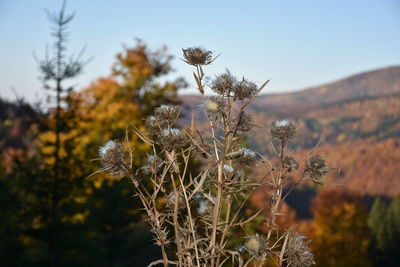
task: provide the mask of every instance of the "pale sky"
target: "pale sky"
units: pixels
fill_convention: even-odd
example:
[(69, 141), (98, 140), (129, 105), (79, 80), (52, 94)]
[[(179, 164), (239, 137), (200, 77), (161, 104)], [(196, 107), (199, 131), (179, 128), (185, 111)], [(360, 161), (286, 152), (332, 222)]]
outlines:
[[(188, 1), (145, 1), (127, 0), (99, 1), (68, 0), (67, 11), (77, 11), (70, 28), (69, 52), (78, 52), (84, 44), (87, 48), (86, 55), (95, 57), (75, 81), (78, 89), (86, 86), (98, 77), (108, 75), (116, 53), (122, 52), (122, 45), (134, 45), (134, 37), (142, 38), (151, 48), (157, 48), (164, 44), (168, 46), (171, 54), (177, 57), (172, 63), (176, 71), (172, 76), (182, 76), (192, 83), (191, 67), (181, 62), (181, 48), (197, 45), (222, 54), (212, 66), (204, 68), (210, 76), (223, 72), (227, 67), (234, 75), (246, 77), (260, 84), (266, 79), (272, 79), (264, 93), (292, 91), (328, 82), (364, 71), (400, 64), (400, 0), (298, 0)], [(51, 44), (50, 26), (46, 19), (44, 9), (57, 10), (62, 4), (62, 0), (0, 0), (0, 97), (15, 98), (11, 87), (30, 101), (37, 93), (40, 97), (43, 91), (39, 81), (37, 67), (32, 55), (33, 50), (39, 57), (43, 56), (46, 43)], [(182, 93), (196, 92), (191, 88)]]

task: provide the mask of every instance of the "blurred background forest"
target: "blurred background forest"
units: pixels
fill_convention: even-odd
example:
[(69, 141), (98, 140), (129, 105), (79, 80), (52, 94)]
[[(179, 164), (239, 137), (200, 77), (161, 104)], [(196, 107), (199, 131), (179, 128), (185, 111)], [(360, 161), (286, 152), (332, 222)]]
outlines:
[[(90, 64), (90, 46), (83, 55), (71, 57), (68, 50), (68, 25), (74, 18), (70, 12), (61, 10), (47, 14), (52, 26), (53, 42), (44, 56), (36, 58), (38, 66), (37, 72), (47, 97), (32, 100), (19, 96), (12, 99), (0, 98), (0, 266), (143, 266), (160, 257), (160, 252), (153, 242), (146, 223), (146, 218), (134, 196), (133, 187), (128, 180), (118, 181), (104, 174), (89, 176), (99, 168), (98, 162), (92, 161), (98, 154), (98, 148), (108, 140), (125, 140), (126, 126), (133, 125), (140, 129), (145, 129), (143, 118), (152, 113), (158, 105), (170, 103), (182, 105), (181, 126), (189, 125), (193, 113), (198, 114), (201, 96), (182, 91), (190, 86), (183, 77), (173, 78), (175, 56), (165, 47), (155, 48), (140, 40), (133, 41), (118, 51), (107, 75), (96, 78), (82, 88), (75, 88), (74, 81)], [(266, 155), (272, 154), (267, 126), (276, 119), (293, 119), (299, 127), (299, 133), (292, 144), (295, 157), (301, 159), (315, 147), (331, 166), (339, 169), (329, 177), (328, 185), (320, 186), (307, 184), (295, 190), (288, 198), (283, 209), (289, 214), (280, 223), (294, 226), (310, 238), (317, 266), (400, 266), (400, 121), (400, 66), (392, 66), (359, 73), (351, 73), (339, 80), (296, 92), (263, 94), (249, 108), (256, 125), (247, 140), (250, 147)], [(253, 194), (247, 208), (249, 213), (267, 204), (268, 194), (261, 188)], [(140, 166), (149, 148), (134, 138), (129, 141), (135, 146), (136, 165)], [(201, 114), (194, 116), (201, 130), (205, 122)], [(263, 231), (262, 225), (255, 225), (248, 231)]]

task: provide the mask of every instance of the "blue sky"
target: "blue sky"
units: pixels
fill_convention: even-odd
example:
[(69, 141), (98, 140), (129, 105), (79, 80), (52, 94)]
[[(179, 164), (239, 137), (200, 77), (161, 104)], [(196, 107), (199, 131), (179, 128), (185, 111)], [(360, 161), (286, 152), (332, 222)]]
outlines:
[[(283, 92), (295, 90), (336, 80), (358, 72), (400, 64), (400, 1), (396, 0), (304, 0), (188, 1), (140, 1), (130, 0), (96, 1), (68, 0), (67, 10), (76, 12), (76, 18), (71, 22), (69, 52), (78, 52), (83, 45), (87, 46), (87, 56), (94, 57), (81, 76), (76, 80), (77, 88), (83, 88), (96, 78), (109, 74), (116, 53), (122, 51), (122, 45), (133, 45), (135, 37), (141, 38), (153, 48), (157, 48), (164, 44), (168, 46), (170, 53), (177, 57), (173, 64), (177, 72), (172, 76), (183, 76), (191, 82), (191, 68), (179, 60), (181, 48), (198, 45), (222, 54), (213, 65), (205, 68), (210, 77), (229, 68), (234, 75), (246, 77), (258, 83), (271, 79), (269, 86), (263, 93)], [(33, 50), (39, 56), (43, 56), (46, 43), (51, 43), (50, 28), (43, 9), (56, 10), (62, 5), (62, 0), (0, 0), (0, 97), (14, 98), (12, 87), (20, 94), (31, 100), (35, 95), (42, 96), (43, 92), (38, 77), (37, 67), (32, 55)], [(187, 89), (185, 93), (192, 93), (194, 89)]]

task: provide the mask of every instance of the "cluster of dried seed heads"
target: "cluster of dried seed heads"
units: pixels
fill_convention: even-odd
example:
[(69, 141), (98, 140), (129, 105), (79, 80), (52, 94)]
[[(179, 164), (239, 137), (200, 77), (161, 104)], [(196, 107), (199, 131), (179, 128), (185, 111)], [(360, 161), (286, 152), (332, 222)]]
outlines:
[(221, 96), (228, 97), (232, 97), (238, 100), (243, 100), (247, 98), (251, 98), (255, 97), (258, 93), (258, 88), (256, 84), (244, 78), (239, 81), (231, 74), (228, 72), (217, 76), (214, 80), (211, 85), (211, 89), (216, 93)]

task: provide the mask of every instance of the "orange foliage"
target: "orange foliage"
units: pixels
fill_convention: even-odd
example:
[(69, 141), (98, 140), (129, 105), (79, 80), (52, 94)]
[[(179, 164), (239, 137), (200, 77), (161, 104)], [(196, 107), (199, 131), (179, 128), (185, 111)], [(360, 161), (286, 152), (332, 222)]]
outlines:
[(317, 266), (360, 266), (367, 267), (372, 265), (368, 256), (368, 251), (370, 244), (370, 240), (367, 222), (367, 214), (361, 205), (357, 196), (342, 190), (324, 190), (319, 193), (314, 201), (313, 208), (314, 219), (311, 224), (311, 233), (309, 234), (312, 241), (311, 245), (315, 255)]

